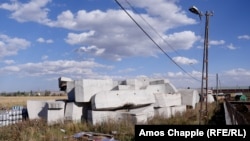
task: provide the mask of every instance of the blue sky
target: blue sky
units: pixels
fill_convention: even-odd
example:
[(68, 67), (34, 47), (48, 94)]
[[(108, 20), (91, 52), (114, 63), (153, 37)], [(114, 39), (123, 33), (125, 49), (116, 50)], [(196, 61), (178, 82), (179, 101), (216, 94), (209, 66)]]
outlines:
[(216, 73), (219, 77), (219, 85), (236, 87), (241, 86), (250, 86), (250, 67), (249, 63), (250, 41), (250, 21), (248, 16), (250, 1), (246, 0), (125, 0), (118, 1), (122, 6), (136, 22), (136, 24), (114, 0), (8, 0), (1, 0), (0, 5), (0, 18), (1, 23), (0, 30), (0, 92), (48, 90), (54, 91), (58, 90), (58, 78), (62, 76), (69, 77), (75, 80), (80, 79), (105, 79), (122, 80), (143, 77), (167, 79), (178, 88), (199, 88), (201, 84), (201, 79), (203, 59), (203, 43), (205, 28), (205, 16), (200, 20), (198, 16), (187, 10), (194, 5), (204, 14), (206, 11), (213, 12), (209, 22), (208, 83), (209, 87), (216, 87)]

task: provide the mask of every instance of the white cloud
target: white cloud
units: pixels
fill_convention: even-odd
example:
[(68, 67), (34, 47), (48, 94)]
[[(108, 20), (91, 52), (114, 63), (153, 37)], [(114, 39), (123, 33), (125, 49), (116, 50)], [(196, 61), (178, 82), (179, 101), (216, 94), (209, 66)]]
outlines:
[[(4, 75), (5, 74), (14, 74), (22, 76), (22, 77), (27, 76), (37, 76), (52, 75), (57, 76), (61, 75), (63, 76), (70, 75), (74, 74), (75, 77), (79, 76), (87, 78), (98, 76), (99, 75), (92, 70), (97, 69), (110, 69), (114, 68), (111, 66), (107, 66), (97, 63), (93, 61), (79, 61), (79, 62), (71, 60), (59, 60), (57, 61), (46, 61), (38, 63), (29, 63), (10, 66), (8, 66), (0, 68), (0, 74)], [(18, 72), (18, 74), (15, 73)]]
[(229, 70), (225, 72), (227, 75), (238, 76), (242, 75), (250, 77), (250, 70), (247, 70), (242, 68), (239, 68), (235, 69)]
[[(65, 40), (68, 44), (76, 46), (94, 46), (99, 49), (96, 53), (90, 52), (93, 55), (98, 55), (104, 58), (120, 61), (124, 58), (132, 56), (152, 56), (156, 57), (160, 51), (154, 44), (136, 25), (126, 14), (123, 10), (112, 10), (110, 9), (106, 11), (96, 10), (88, 11), (84, 10), (80, 10), (75, 13), (69, 10), (63, 11), (57, 17), (55, 21), (48, 18), (48, 14), (49, 10), (44, 7), (52, 0), (45, 0), (41, 2), (40, 0), (34, 0), (27, 3), (14, 2), (9, 4), (7, 3), (2, 4), (1, 7), (12, 12), (12, 17), (21, 22), (28, 21), (38, 22), (51, 27), (58, 27), (78, 31), (85, 31), (81, 33), (76, 33), (70, 32)], [(165, 51), (172, 51), (168, 46), (174, 46), (175, 50), (183, 49), (186, 50), (190, 49), (198, 39), (194, 33), (195, 32), (187, 31), (179, 32), (166, 35), (168, 30), (182, 25), (195, 24), (195, 20), (187, 17), (184, 10), (177, 6), (176, 1), (153, 1), (149, 0), (145, 1), (136, 0), (132, 2), (134, 7), (143, 8), (146, 10), (143, 14), (139, 15), (130, 10), (129, 12), (145, 30), (156, 42), (163, 46)], [(159, 38), (140, 17), (141, 15), (150, 25), (152, 27), (168, 42), (166, 43)], [(38, 42), (45, 42), (49, 43), (54, 42), (51, 40), (46, 40), (39, 37)]]
[(228, 45), (227, 44), (227, 48), (231, 50), (235, 50), (236, 48), (232, 43)]
[[(199, 40), (199, 37), (194, 35), (196, 34), (195, 33), (191, 31), (185, 31), (181, 32), (177, 32), (169, 35), (166, 35), (164, 38), (167, 43), (165, 50), (166, 49), (172, 51), (173, 51), (173, 47), (174, 49), (175, 50), (187, 50), (191, 48), (195, 42)], [(172, 50), (170, 48), (171, 46)]]
[(250, 35), (242, 35), (237, 37), (239, 38), (237, 39), (243, 39), (250, 40)]
[(47, 60), (48, 58), (48, 56), (47, 55), (43, 55), (41, 59), (43, 60)]
[(105, 49), (96, 47), (97, 46), (89, 46), (87, 47), (81, 47), (76, 50), (77, 53), (80, 54), (87, 53), (92, 54), (96, 56), (102, 55), (105, 51)]
[(225, 44), (225, 41), (223, 40), (211, 40), (210, 42), (209, 40), (209, 45), (221, 45)]
[(179, 56), (177, 57), (173, 57), (173, 59), (176, 63), (188, 65), (191, 64), (196, 64), (199, 62), (195, 59), (191, 59), (184, 57)]
[(8, 65), (13, 64), (16, 62), (13, 60), (4, 60), (3, 62)]
[(53, 43), (53, 41), (54, 40), (50, 39), (45, 40), (45, 39), (40, 37), (40, 38), (37, 39), (37, 42), (44, 43)]
[(80, 45), (85, 43), (90, 38), (94, 35), (95, 31), (92, 30), (88, 32), (79, 33), (81, 34), (72, 33), (68, 33), (68, 35), (66, 39), (65, 40), (66, 42), (72, 45), (76, 45), (74, 44)]
[(12, 18), (20, 22), (32, 21), (42, 23), (48, 22), (49, 20), (47, 17), (47, 15), (49, 11), (45, 6), (50, 2), (53, 0), (32, 0), (27, 3), (21, 3), (18, 1), (13, 1), (10, 3), (2, 3), (0, 6), (0, 8), (8, 10), (12, 12), (11, 17)]
[(23, 50), (30, 46), (30, 42), (24, 39), (15, 37), (13, 38), (10, 37), (6, 35), (2, 34), (0, 34), (0, 58), (3, 57), (14, 55), (16, 55), (17, 54), (19, 50)]
[(133, 68), (125, 68), (127, 69), (119, 70), (118, 73), (129, 73), (135, 71), (135, 69)]

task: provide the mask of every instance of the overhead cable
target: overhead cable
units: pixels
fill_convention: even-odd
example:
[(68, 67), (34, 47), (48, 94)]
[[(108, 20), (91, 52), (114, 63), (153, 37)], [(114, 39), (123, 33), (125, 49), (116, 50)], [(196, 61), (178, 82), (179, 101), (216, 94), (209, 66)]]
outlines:
[(143, 32), (159, 49), (171, 60), (174, 64), (178, 66), (181, 70), (192, 78), (198, 81), (201, 81), (191, 75), (187, 72), (177, 63), (160, 47), (153, 39), (137, 22), (127, 11), (117, 0), (115, 0), (116, 2), (120, 7), (132, 20)]

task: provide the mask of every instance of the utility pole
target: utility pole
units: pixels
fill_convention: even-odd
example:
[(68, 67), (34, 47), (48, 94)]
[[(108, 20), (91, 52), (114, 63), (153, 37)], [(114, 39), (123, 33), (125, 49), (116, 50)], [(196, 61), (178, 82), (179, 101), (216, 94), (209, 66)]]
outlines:
[[(207, 121), (208, 112), (207, 108), (208, 100), (207, 102), (208, 92), (208, 49), (209, 45), (208, 41), (209, 25), (209, 17), (213, 15), (213, 12), (210, 12), (206, 11), (205, 16), (206, 16), (205, 27), (204, 47), (203, 56), (202, 76), (201, 88), (200, 109), (199, 119), (199, 123), (200, 125), (203, 118), (205, 119), (205, 124)], [(201, 19), (202, 15), (203, 17), (202, 12), (201, 12), (194, 6), (188, 9), (193, 13), (199, 15), (200, 19)], [(203, 105), (205, 101), (205, 110), (203, 106)], [(204, 94), (204, 90), (205, 88), (205, 92)]]

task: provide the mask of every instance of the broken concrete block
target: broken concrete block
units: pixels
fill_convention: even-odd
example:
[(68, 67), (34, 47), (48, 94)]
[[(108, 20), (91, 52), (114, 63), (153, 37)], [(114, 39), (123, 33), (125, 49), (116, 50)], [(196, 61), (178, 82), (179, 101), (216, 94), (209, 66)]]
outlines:
[(166, 79), (161, 79), (163, 80), (157, 80), (151, 81), (150, 80), (149, 85), (156, 85), (161, 87), (165, 87), (163, 88), (157, 88), (163, 90), (162, 93), (166, 93), (171, 94), (179, 92), (178, 91), (175, 86), (171, 83), (170, 82), (170, 81)]
[(71, 81), (67, 82), (67, 87), (66, 91), (68, 98), (69, 101), (75, 101), (75, 81)]
[(171, 111), (171, 107), (163, 107), (161, 108), (155, 108), (155, 116), (161, 116), (166, 118), (170, 118), (172, 115)]
[(132, 87), (137, 90), (144, 89), (146, 88), (149, 83), (149, 79), (145, 78), (140, 78), (136, 79), (126, 79), (122, 84), (130, 86), (134, 86)]
[(172, 116), (176, 115), (177, 113), (181, 113), (180, 114), (186, 111), (186, 105), (175, 105), (177, 106), (172, 106), (171, 108), (171, 112)]
[(192, 107), (192, 109), (195, 109), (196, 103), (198, 103), (200, 98), (199, 94), (197, 90), (189, 89), (180, 89), (178, 90), (180, 94), (181, 92), (182, 104), (183, 105), (187, 105)]
[(90, 102), (91, 97), (97, 93), (102, 91), (106, 91), (111, 90), (114, 88), (114, 83), (111, 79), (103, 80), (88, 79), (85, 79), (81, 80), (76, 80), (75, 83), (75, 101), (78, 102)]
[(74, 81), (70, 78), (65, 77), (61, 77), (59, 78), (58, 79), (59, 88), (61, 91), (65, 91), (67, 88), (67, 82), (72, 81)]
[(149, 93), (147, 92), (149, 91), (141, 90), (120, 90), (118, 91), (103, 91), (96, 94), (92, 97), (91, 101), (92, 109), (95, 110), (112, 110), (126, 107), (127, 108), (132, 109), (130, 108), (135, 108), (140, 106), (155, 103), (155, 99), (153, 94)]
[(47, 102), (52, 102), (56, 100), (50, 100), (46, 101), (42, 100), (27, 100), (27, 107), (29, 118), (30, 119), (38, 119), (42, 118), (43, 119), (47, 119), (47, 112), (48, 106)]
[(47, 113), (48, 111), (47, 120), (48, 125), (51, 125), (57, 123), (64, 123), (64, 104), (66, 104), (62, 101), (58, 101), (54, 102), (48, 102), (48, 108)]
[(83, 112), (83, 108), (82, 106), (78, 106), (75, 102), (66, 102), (65, 111), (65, 120), (67, 120), (75, 122), (80, 122), (82, 118)]
[(94, 125), (105, 122), (115, 121), (114, 122), (118, 120), (122, 120), (123, 118), (122, 114), (118, 112), (112, 111), (97, 111), (89, 110), (88, 113), (88, 121)]
[(150, 105), (138, 108), (130, 109), (129, 108), (128, 112), (123, 112), (123, 116), (125, 116), (124, 119), (128, 119), (129, 120), (133, 122), (131, 123), (138, 124), (142, 124), (147, 123), (150, 118), (151, 120), (154, 116), (154, 109), (153, 104), (150, 104)]
[(207, 97), (207, 102), (210, 103), (214, 102), (215, 100), (212, 94), (208, 94)]
[(153, 85), (164, 84), (170, 83), (170, 81), (166, 79), (152, 79), (149, 81), (149, 85)]
[(173, 84), (167, 83), (163, 83), (165, 84), (160, 84), (148, 85), (146, 89), (148, 91), (151, 93), (158, 93), (173, 94), (178, 93), (177, 89), (173, 86), (171, 85)]
[(178, 105), (181, 105), (182, 101), (181, 100), (181, 95), (180, 93), (170, 94), (158, 93), (154, 93), (155, 98), (156, 102), (154, 103), (154, 107), (166, 107)]
[(65, 102), (63, 101), (55, 101), (53, 102), (47, 102), (48, 106), (48, 109), (51, 110), (64, 109), (65, 106)]
[(147, 105), (142, 107), (131, 109), (128, 110), (129, 113), (133, 115), (142, 114), (146, 115), (147, 118), (150, 119), (154, 117), (154, 104), (149, 104), (151, 105)]
[(135, 86), (129, 85), (118, 85), (117, 88), (118, 86), (118, 90), (135, 90)]
[(142, 113), (135, 114), (127, 113), (122, 113), (122, 119), (128, 120), (129, 121), (134, 124), (143, 124), (147, 123), (148, 119), (147, 115)]

